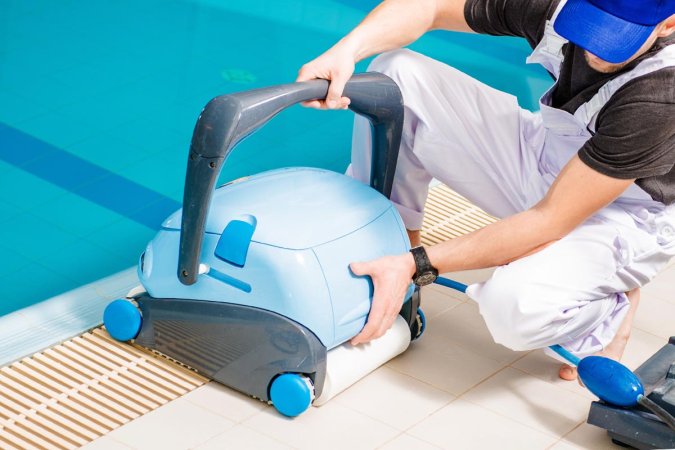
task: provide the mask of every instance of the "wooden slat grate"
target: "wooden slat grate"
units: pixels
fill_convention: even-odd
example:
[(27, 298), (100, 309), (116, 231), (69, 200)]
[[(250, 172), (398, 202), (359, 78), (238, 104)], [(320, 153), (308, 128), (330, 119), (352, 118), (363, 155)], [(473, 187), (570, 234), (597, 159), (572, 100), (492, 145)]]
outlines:
[(496, 221), (496, 218), (488, 214), (455, 192), (443, 185), (439, 185), (430, 190), (425, 209), (424, 219), (421, 234), (422, 245), (432, 245), (476, 230)]
[(72, 449), (77, 448), (150, 411), (204, 384), (207, 380), (191, 370), (153, 352), (112, 340), (103, 328), (98, 328), (0, 369), (0, 449)]
[[(207, 380), (193, 371), (156, 353), (111, 339), (103, 328), (98, 328), (0, 369), (0, 449), (53, 449), (60, 450), (77, 448), (148, 412), (204, 384)], [(445, 186), (437, 186), (430, 190), (421, 237), (423, 244), (429, 245), (470, 232), (495, 221), (494, 217), (490, 216)]]

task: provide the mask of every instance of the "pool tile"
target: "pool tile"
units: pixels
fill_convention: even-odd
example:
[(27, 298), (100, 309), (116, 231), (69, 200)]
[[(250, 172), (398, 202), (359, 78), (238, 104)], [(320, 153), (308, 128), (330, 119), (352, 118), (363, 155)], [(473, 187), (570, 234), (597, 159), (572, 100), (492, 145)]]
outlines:
[(511, 364), (511, 366), (536, 377), (557, 387), (587, 398), (594, 401), (596, 397), (583, 387), (576, 381), (567, 381), (559, 378), (558, 373), (561, 362), (548, 356), (541, 350), (537, 350), (529, 353), (527, 355)]
[(673, 265), (668, 267), (660, 273), (649, 283), (641, 289), (642, 296), (646, 298), (656, 298), (675, 304), (675, 265)]
[(181, 154), (172, 153), (160, 154), (158, 153), (152, 156), (147, 157), (128, 167), (123, 170), (123, 175), (127, 178), (133, 180), (152, 190), (167, 196), (184, 184), (187, 165), (187, 156), (181, 152)]
[(422, 288), (421, 295), (421, 308), (426, 316), (427, 321), (450, 309), (461, 305), (463, 301), (453, 296), (449, 295), (449, 290), (432, 284)]
[(587, 415), (590, 402), (588, 398), (575, 394), (520, 371), (512, 368), (506, 368), (501, 371), (463, 395), (462, 398), (544, 433), (560, 438), (585, 420)]
[(80, 236), (86, 235), (92, 233), (121, 219), (123, 217), (118, 214), (100, 206), (75, 194), (68, 194), (43, 204), (38, 208), (34, 208), (31, 212), (36, 216), (53, 223), (70, 233)]
[(54, 201), (66, 195), (68, 191), (62, 189), (49, 182), (43, 180), (19, 168), (14, 168), (0, 176), (0, 200), (15, 206), (21, 210), (25, 210), (34, 209), (40, 205), (45, 203)]
[(61, 229), (53, 223), (42, 219), (29, 213), (22, 213), (11, 220), (4, 222), (2, 227), (0, 227), (0, 242), (6, 247), (29, 258), (36, 258), (47, 250), (57, 252), (69, 245), (77, 240), (76, 236)]
[(433, 450), (442, 448), (422, 440), (405, 433), (403, 433), (379, 448), (381, 450)]
[(409, 376), (397, 372), (385, 366), (378, 369), (364, 378), (330, 401), (341, 404), (403, 431), (422, 420), (447, 404), (456, 397)]
[[(649, 357), (657, 352), (662, 347), (667, 344), (668, 340), (662, 337), (656, 336), (636, 328), (633, 328), (623, 356), (621, 362), (632, 370), (634, 370), (645, 362)], [(675, 335), (675, 331), (671, 330), (670, 336)]]
[(581, 449), (608, 450), (615, 450), (621, 448), (611, 442), (606, 430), (594, 426), (586, 423), (583, 423), (562, 438), (552, 449), (559, 450), (564, 450), (568, 448)]
[(134, 164), (143, 159), (146, 155), (142, 150), (126, 141), (107, 133), (102, 133), (70, 146), (66, 150), (70, 153), (88, 161), (98, 166), (113, 172), (120, 172), (125, 168)]
[(9, 125), (0, 122), (0, 135), (2, 139), (0, 147), (0, 158), (7, 163), (17, 167), (22, 167), (40, 158), (48, 155), (54, 153), (57, 149), (45, 142), (27, 133), (16, 127)]
[(0, 278), (4, 278), (16, 271), (21, 269), (31, 264), (34, 260), (6, 247), (0, 243)]
[(195, 447), (205, 442), (231, 428), (234, 422), (191, 403), (182, 398), (179, 398), (162, 407), (150, 412), (111, 432), (107, 436), (132, 447), (146, 449), (154, 448), (182, 450)]
[(293, 448), (263, 434), (242, 425), (235, 425), (235, 426), (195, 448), (194, 450), (211, 450), (234, 449), (278, 450), (292, 449)]
[(56, 253), (48, 254), (39, 259), (40, 264), (80, 284), (87, 284), (132, 266), (136, 261), (135, 255), (130, 252), (127, 258), (120, 257), (86, 241), (80, 240)]
[(29, 83), (15, 85), (13, 89), (17, 94), (30, 100), (41, 107), (53, 110), (63, 106), (73, 104), (82, 98), (83, 94), (79, 88), (74, 87), (63, 84), (47, 76), (45, 76)]
[(503, 364), (508, 364), (523, 356), (527, 352), (517, 352), (495, 343), (475, 303), (468, 301), (429, 320), (427, 331), (423, 337), (429, 341), (431, 345), (443, 346), (447, 343), (452, 343), (458, 346), (468, 349), (477, 354), (497, 361)]
[(90, 137), (102, 128), (99, 121), (97, 125), (93, 125), (93, 120), (83, 121), (82, 117), (73, 116), (62, 112), (49, 112), (49, 113), (23, 121), (16, 126), (21, 130), (43, 141), (60, 148), (65, 148)]
[(301, 449), (314, 449), (318, 448), (327, 449), (371, 449), (383, 444), (399, 434), (398, 430), (360, 413), (334, 402), (330, 402), (318, 408), (312, 407), (298, 417), (290, 419), (281, 415), (272, 408), (267, 408), (243, 422), (244, 425), (293, 447)]
[[(140, 224), (156, 229), (167, 216), (179, 208), (179, 202), (147, 187), (150, 183), (146, 180), (133, 181), (125, 172), (125, 177), (109, 172), (104, 175), (74, 189), (75, 194), (94, 201), (98, 204)], [(91, 175), (95, 174), (98, 170), (92, 170)]]
[(558, 440), (556, 436), (540, 431), (535, 430), (525, 425), (512, 420), (507, 416), (501, 415), (475, 404), (459, 398), (409, 430), (408, 434), (445, 449), (484, 449), (543, 450)]
[(108, 436), (103, 436), (80, 448), (83, 450), (136, 450), (134, 448), (113, 439)]
[(144, 250), (148, 242), (153, 238), (157, 231), (132, 221), (128, 220), (121, 220), (112, 224), (84, 237), (84, 239), (95, 244), (112, 253), (124, 258), (134, 255), (134, 264)]
[(68, 278), (57, 274), (41, 265), (35, 263), (31, 263), (21, 269), (8, 273), (3, 283), (2, 299), (0, 302), (0, 316), (16, 310), (36, 303), (75, 288), (77, 284)]
[(659, 298), (643, 294), (635, 316), (633, 326), (637, 328), (662, 338), (667, 339), (674, 334), (673, 328), (673, 324), (675, 316), (675, 303), (668, 302)]
[(125, 122), (109, 132), (121, 141), (129, 145), (124, 148), (135, 149), (139, 149), (138, 156), (141, 158), (147, 155), (151, 155), (167, 151), (182, 154), (184, 159), (187, 161), (189, 150), (190, 141), (181, 139), (179, 134), (167, 127), (152, 121), (145, 117), (141, 117), (136, 119)]
[(27, 119), (45, 114), (49, 110), (44, 106), (37, 104), (33, 101), (15, 94), (16, 93), (5, 91), (0, 91), (0, 115), (0, 121), (9, 124), (15, 124)]
[(25, 211), (26, 210), (10, 203), (0, 200), (0, 225), (1, 223), (8, 220)]
[(445, 343), (440, 347), (435, 343), (428, 341), (423, 334), (420, 339), (412, 343), (407, 351), (388, 362), (386, 366), (437, 388), (455, 395), (461, 394), (501, 369), (505, 364), (478, 354), (471, 350), (456, 345), (452, 343)]
[(223, 416), (235, 422), (239, 423), (264, 409), (269, 407), (267, 404), (240, 393), (232, 389), (215, 382), (210, 382), (185, 395), (185, 399), (190, 402)]

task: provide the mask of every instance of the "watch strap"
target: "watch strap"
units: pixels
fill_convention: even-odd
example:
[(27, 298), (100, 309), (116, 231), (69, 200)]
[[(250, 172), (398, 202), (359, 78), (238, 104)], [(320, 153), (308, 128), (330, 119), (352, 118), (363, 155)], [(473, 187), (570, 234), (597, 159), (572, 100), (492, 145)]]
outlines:
[(432, 265), (425, 250), (423, 246), (419, 246), (411, 249), (410, 251), (413, 255), (416, 268), (416, 272), (413, 276), (413, 279), (421, 274), (434, 271), (437, 273), (437, 271)]

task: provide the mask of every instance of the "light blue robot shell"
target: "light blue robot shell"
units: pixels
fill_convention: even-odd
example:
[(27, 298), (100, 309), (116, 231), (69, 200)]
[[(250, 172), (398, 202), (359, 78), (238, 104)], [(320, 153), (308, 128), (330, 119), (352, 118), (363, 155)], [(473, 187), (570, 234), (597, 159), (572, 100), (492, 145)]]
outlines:
[[(236, 183), (227, 184), (217, 189), (208, 216), (201, 256), (202, 270), (196, 283), (187, 287), (178, 281), (176, 274), (181, 212), (177, 212), (165, 221), (162, 229), (148, 246), (139, 267), (139, 276), (148, 293), (156, 298), (186, 298), (236, 303), (274, 311), (300, 323), (314, 332), (327, 348), (333, 348), (355, 335), (364, 326), (372, 297), (372, 288), (369, 278), (353, 276), (348, 263), (403, 253), (409, 249), (409, 242), (399, 215), (391, 202), (375, 190), (344, 175), (319, 169), (293, 168), (265, 172)], [(241, 239), (241, 235), (231, 236), (223, 232), (230, 222), (240, 220), (252, 222), (255, 227), (250, 243), (246, 243), (245, 260), (243, 265), (231, 263), (215, 255), (217, 247), (242, 244), (228, 240)]]
[[(392, 206), (390, 201), (374, 190), (344, 175), (325, 170), (310, 168), (288, 168), (264, 172), (237, 182), (224, 185), (215, 191), (208, 215), (206, 226), (206, 233), (221, 234), (226, 225), (232, 220), (241, 218), (245, 215), (252, 215), (258, 220), (253, 241), (290, 249), (302, 249), (314, 247), (347, 234), (373, 221)], [(181, 213), (180, 209), (164, 222), (163, 228), (180, 229)]]

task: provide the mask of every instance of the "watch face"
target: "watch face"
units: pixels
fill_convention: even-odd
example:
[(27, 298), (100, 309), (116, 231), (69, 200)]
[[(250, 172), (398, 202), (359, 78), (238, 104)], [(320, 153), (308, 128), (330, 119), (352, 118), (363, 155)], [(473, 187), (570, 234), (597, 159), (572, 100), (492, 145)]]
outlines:
[(419, 275), (415, 280), (415, 284), (416, 284), (420, 286), (426, 285), (431, 283), (438, 277), (432, 272), (426, 272), (424, 273)]

